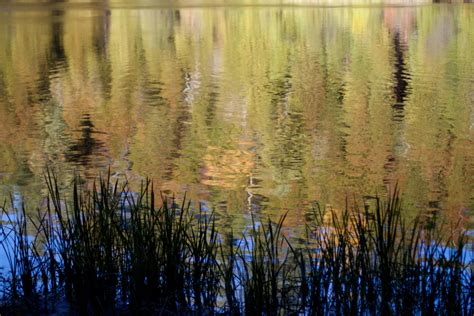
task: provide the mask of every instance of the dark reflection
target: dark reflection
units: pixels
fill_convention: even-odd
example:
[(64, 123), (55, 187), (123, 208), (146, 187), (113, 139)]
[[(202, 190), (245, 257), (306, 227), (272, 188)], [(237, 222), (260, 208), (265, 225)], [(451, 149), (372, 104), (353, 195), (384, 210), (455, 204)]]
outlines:
[(65, 156), (68, 161), (81, 164), (82, 165), (91, 165), (91, 158), (100, 156), (103, 146), (103, 142), (94, 138), (93, 135), (96, 134), (103, 134), (95, 130), (94, 129), (94, 125), (91, 120), (90, 115), (85, 114), (80, 122), (81, 132), (81, 137), (73, 145), (69, 147), (67, 152)]
[(400, 37), (400, 32), (396, 30), (393, 41), (394, 43), (395, 56), (394, 69), (395, 67), (394, 80), (395, 80), (394, 93), (396, 98), (396, 102), (393, 106), (396, 108), (403, 108), (404, 104), (407, 94), (407, 88), (408, 84), (407, 80), (408, 76), (405, 65), (405, 60)]
[[(62, 18), (65, 12), (62, 10), (58, 10), (56, 9), (51, 11), (52, 19), (53, 19), (52, 28), (51, 56), (50, 60), (53, 64), (65, 61), (66, 59), (64, 48), (63, 39), (63, 23)], [(52, 0), (52, 3), (63, 3), (63, 0)]]
[(98, 73), (102, 87), (101, 91), (105, 99), (109, 99), (111, 97), (112, 71), (112, 67), (110, 61), (108, 49), (110, 37), (110, 18), (111, 14), (110, 10), (105, 10), (103, 15), (98, 18), (93, 35), (93, 43), (95, 51), (97, 55), (97, 59), (100, 61), (99, 66)]
[(179, 10), (175, 10), (174, 13), (175, 21), (179, 24), (181, 20), (181, 15)]

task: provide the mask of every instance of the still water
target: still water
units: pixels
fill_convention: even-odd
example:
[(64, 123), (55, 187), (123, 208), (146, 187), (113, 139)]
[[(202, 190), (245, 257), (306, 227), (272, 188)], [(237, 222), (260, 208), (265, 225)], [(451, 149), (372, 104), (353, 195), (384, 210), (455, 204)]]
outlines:
[(413, 1), (407, 6), (359, 1), (350, 6), (316, 1), (288, 1), (278, 4), (263, 1), (177, 2), (43, 2), (25, 3), (0, 0), (0, 190), (4, 197), (10, 192), (36, 206), (45, 193), (42, 177), (46, 166), (52, 166), (66, 185), (75, 170), (90, 178), (110, 166), (115, 178), (127, 177), (133, 185), (149, 176), (163, 192), (187, 193), (193, 200), (215, 209), (233, 225), (244, 224), (251, 213), (277, 215), (288, 211), (287, 226), (298, 225), (314, 201), (342, 209), (346, 198), (368, 194), (384, 194), (397, 183), (401, 186), (407, 213), (439, 213), (472, 227), (474, 204), (474, 4), (429, 4)]

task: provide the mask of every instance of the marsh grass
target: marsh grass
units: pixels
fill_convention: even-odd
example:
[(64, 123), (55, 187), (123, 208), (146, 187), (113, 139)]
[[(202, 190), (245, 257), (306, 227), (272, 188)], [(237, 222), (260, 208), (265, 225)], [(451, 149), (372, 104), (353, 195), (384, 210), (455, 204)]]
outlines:
[(284, 227), (285, 216), (274, 222), (253, 217), (251, 229), (238, 236), (217, 230), (214, 214), (203, 210), (193, 210), (185, 197), (180, 204), (173, 198), (162, 197), (156, 202), (153, 184), (149, 181), (144, 182), (139, 193), (130, 192), (126, 183), (111, 180), (109, 175), (99, 179), (88, 189), (77, 176), (74, 183), (70, 202), (63, 199), (54, 174), (47, 172), (45, 180), (50, 191), (45, 206), (31, 213), (24, 208), (8, 213), (6, 205), (2, 208), (4, 221), (0, 229), (1, 246), (8, 258), (9, 272), (0, 279), (0, 313), (52, 313), (67, 305), (67, 312), (82, 314), (186, 314), (272, 315), (295, 314), (308, 315), (409, 314), (432, 315), (472, 315), (474, 291), (473, 261), (465, 257), (473, 243), (463, 234), (452, 234), (441, 225), (428, 224), (419, 219), (407, 224), (402, 215), (398, 189), (385, 202), (376, 197), (368, 198), (363, 208), (351, 207), (342, 212), (314, 207), (303, 244), (292, 245)]

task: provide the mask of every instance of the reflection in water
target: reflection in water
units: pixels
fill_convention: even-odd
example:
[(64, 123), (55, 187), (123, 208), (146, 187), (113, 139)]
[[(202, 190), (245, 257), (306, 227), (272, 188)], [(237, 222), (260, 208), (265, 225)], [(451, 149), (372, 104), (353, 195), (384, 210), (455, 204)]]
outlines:
[[(51, 59), (50, 59), (53, 64), (57, 62), (58, 63), (65, 62), (66, 60), (63, 43), (62, 36), (63, 38), (63, 24), (60, 17), (64, 17), (64, 11), (60, 10), (52, 10), (52, 29), (51, 34), (52, 32), (51, 49)], [(54, 1), (57, 2), (62, 2), (60, 1)]]
[(94, 125), (90, 119), (90, 115), (87, 114), (83, 116), (80, 122), (80, 130), (81, 134), (80, 138), (69, 147), (65, 153), (66, 160), (74, 163), (78, 163), (86, 167), (94, 167), (94, 165), (91, 166), (91, 159), (94, 159), (96, 156), (101, 155), (101, 147), (103, 147), (102, 142), (97, 140), (93, 138), (93, 134), (98, 133), (98, 132), (94, 130)]
[(407, 95), (407, 88), (408, 84), (407, 79), (408, 76), (406, 72), (405, 66), (405, 62), (401, 45), (400, 38), (400, 33), (397, 31), (394, 35), (395, 61), (395, 79), (394, 77), (395, 84), (394, 91), (396, 99), (396, 104), (395, 102), (394, 107), (401, 109), (403, 108), (405, 99)]
[(289, 210), (288, 225), (303, 223), (303, 215), (315, 200), (340, 208), (344, 206), (344, 197), (359, 194), (383, 193), (398, 181), (413, 212), (426, 209), (427, 214), (442, 213), (456, 219), (461, 209), (464, 215), (474, 208), (474, 130), (471, 126), (474, 109), (472, 101), (474, 61), (474, 11), (470, 5), (442, 6), (352, 8), (222, 7), (127, 10), (103, 4), (80, 8), (59, 3), (47, 10), (20, 10), (0, 11), (0, 115), (3, 127), (0, 131), (0, 180), (5, 190), (21, 185), (23, 191), (39, 192), (44, 167), (52, 163), (65, 179), (75, 168), (93, 170), (109, 166), (136, 185), (147, 174), (166, 192), (187, 192), (189, 196), (219, 210), (229, 223), (245, 226), (247, 212), (275, 214)]

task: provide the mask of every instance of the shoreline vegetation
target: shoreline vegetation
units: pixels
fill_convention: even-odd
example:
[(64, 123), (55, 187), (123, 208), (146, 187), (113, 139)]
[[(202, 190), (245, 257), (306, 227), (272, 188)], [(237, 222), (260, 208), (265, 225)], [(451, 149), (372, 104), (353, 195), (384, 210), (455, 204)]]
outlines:
[(0, 224), (0, 253), (4, 253), (8, 264), (0, 274), (0, 314), (51, 314), (60, 313), (108, 315), (147, 314), (172, 315), (360, 315), (474, 315), (474, 284), (472, 250), (472, 242), (466, 234), (456, 233), (439, 223), (417, 219), (409, 223), (403, 217), (400, 194), (397, 189), (384, 201), (376, 197), (363, 207), (348, 207), (342, 212), (315, 207), (301, 243), (295, 244), (285, 230), (283, 216), (275, 222), (254, 217), (252, 227), (243, 233), (220, 232), (216, 226), (214, 214), (203, 210), (192, 210), (186, 197), (181, 201), (163, 197), (157, 202), (152, 182), (146, 181), (138, 194), (130, 191), (127, 184), (111, 180), (109, 176), (98, 179), (89, 190), (76, 177), (70, 202), (64, 199), (54, 173), (48, 172), (45, 177), (49, 192), (47, 203), (33, 213), (23, 208), (9, 213), (6, 203), (0, 210), (2, 217)]

